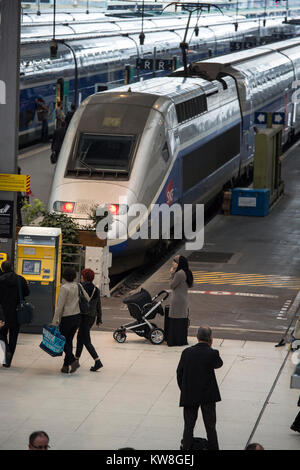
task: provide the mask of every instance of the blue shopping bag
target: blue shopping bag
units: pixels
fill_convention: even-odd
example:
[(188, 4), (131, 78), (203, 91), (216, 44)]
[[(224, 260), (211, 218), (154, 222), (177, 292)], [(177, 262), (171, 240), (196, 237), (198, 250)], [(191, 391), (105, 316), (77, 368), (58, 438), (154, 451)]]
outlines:
[(42, 349), (50, 355), (54, 357), (63, 355), (64, 346), (66, 341), (64, 336), (60, 332), (56, 326), (44, 325), (43, 330), (43, 339), (39, 346)]

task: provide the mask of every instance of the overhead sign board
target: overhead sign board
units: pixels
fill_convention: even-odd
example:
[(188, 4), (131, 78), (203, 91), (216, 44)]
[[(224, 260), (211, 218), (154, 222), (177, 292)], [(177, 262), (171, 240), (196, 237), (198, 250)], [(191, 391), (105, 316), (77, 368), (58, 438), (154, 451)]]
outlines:
[(26, 192), (30, 192), (30, 176), (28, 175), (6, 174), (0, 174), (0, 191)]
[(173, 60), (171, 59), (155, 59), (157, 60), (151, 59), (137, 59), (136, 64), (136, 66), (140, 68), (142, 70), (147, 70), (152, 71), (153, 69), (154, 64), (155, 66), (155, 70), (172, 70)]
[(268, 119), (268, 115), (272, 115), (272, 124), (283, 125), (285, 121), (285, 113), (283, 112), (255, 112), (254, 121), (255, 124), (261, 124), (259, 125), (267, 124)]
[(0, 200), (0, 238), (12, 238), (13, 228), (13, 205), (14, 207), (13, 201), (9, 200)]

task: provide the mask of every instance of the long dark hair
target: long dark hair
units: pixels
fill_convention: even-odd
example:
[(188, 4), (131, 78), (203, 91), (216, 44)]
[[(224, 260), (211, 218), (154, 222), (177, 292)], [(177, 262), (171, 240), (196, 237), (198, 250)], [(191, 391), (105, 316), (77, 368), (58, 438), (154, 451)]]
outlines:
[(180, 270), (182, 270), (185, 272), (186, 276), (186, 281), (189, 288), (192, 287), (193, 283), (193, 275), (190, 269), (189, 268), (188, 262), (186, 258), (182, 256), (179, 256), (178, 265), (176, 272)]

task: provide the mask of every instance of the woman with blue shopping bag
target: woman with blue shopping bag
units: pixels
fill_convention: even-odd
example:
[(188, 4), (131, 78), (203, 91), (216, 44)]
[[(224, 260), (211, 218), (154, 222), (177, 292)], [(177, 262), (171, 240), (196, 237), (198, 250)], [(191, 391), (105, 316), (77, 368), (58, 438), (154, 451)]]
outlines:
[(81, 319), (79, 303), (78, 284), (74, 281), (76, 277), (76, 271), (72, 268), (65, 268), (63, 272), (63, 281), (58, 298), (57, 306), (51, 325), (55, 326), (59, 326), (60, 333), (64, 336), (66, 341), (64, 348), (65, 355), (64, 362), (61, 372), (64, 373), (73, 373), (80, 366), (73, 353), (73, 339), (78, 328), (79, 328)]

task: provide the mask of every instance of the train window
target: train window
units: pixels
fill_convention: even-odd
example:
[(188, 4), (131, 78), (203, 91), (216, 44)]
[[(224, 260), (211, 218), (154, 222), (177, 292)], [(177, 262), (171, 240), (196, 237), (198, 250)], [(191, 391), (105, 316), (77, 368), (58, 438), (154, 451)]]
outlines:
[(129, 173), (130, 163), (135, 145), (135, 136), (131, 135), (109, 135), (87, 134), (81, 134), (80, 136), (75, 163), (75, 167), (68, 169), (78, 171), (82, 170), (86, 171), (87, 169), (91, 171), (100, 172)]
[(106, 86), (100, 85), (96, 85), (95, 88), (95, 92), (100, 92), (108, 90), (108, 87)]

